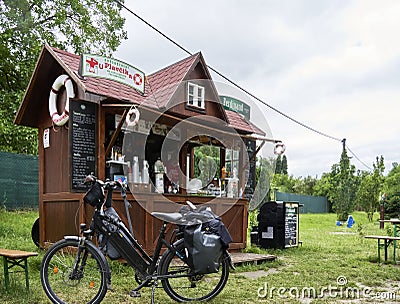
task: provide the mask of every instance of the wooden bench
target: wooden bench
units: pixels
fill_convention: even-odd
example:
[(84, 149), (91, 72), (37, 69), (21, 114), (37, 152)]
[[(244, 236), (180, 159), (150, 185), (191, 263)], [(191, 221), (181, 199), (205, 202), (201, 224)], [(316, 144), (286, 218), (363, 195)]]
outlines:
[[(3, 256), (4, 267), (4, 271), (5, 283), (6, 289), (8, 289), (10, 284), (9, 277), (10, 269), (16, 266), (21, 268), (25, 271), (26, 288), (29, 293), (29, 285), (28, 268), (27, 259), (32, 256), (36, 256), (39, 254), (36, 252), (30, 252), (18, 250), (13, 250), (0, 248), (0, 256)], [(17, 270), (13, 272), (18, 272)]]
[[(368, 239), (374, 239), (378, 240), (378, 263), (380, 263), (380, 248), (382, 247), (384, 248), (385, 260), (386, 263), (387, 259), (388, 256), (387, 253), (387, 248), (393, 241), (394, 245), (394, 254), (393, 258), (396, 263), (395, 248), (396, 244), (395, 243), (396, 241), (400, 241), (400, 237), (389, 236), (379, 235), (368, 235), (364, 237)], [(383, 242), (385, 243), (381, 244), (381, 240), (385, 241)]]

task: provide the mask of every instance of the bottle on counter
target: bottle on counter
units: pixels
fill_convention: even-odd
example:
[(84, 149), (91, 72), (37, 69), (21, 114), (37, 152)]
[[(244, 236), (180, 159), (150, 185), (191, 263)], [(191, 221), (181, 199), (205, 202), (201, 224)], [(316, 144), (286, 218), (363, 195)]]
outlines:
[(133, 159), (132, 169), (133, 179), (133, 183), (139, 183), (139, 161), (138, 156), (134, 156)]
[(155, 177), (155, 187), (157, 192), (160, 193), (164, 193), (164, 167), (162, 162), (159, 158), (155, 163), (154, 167)]
[(143, 160), (143, 164), (142, 179), (142, 183), (147, 184), (149, 183), (149, 174), (148, 170), (149, 166), (147, 160)]

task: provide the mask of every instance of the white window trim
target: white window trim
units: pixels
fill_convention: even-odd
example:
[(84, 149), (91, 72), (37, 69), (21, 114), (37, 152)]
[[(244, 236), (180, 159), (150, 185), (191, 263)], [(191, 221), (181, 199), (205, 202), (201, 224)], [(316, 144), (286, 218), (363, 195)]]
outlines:
[[(190, 106), (202, 109), (205, 109), (205, 87), (199, 85), (194, 83), (189, 82), (187, 86), (187, 104)], [(190, 103), (189, 100), (189, 95), (190, 97), (189, 91), (190, 87), (193, 87), (193, 96), (192, 94), (193, 99), (193, 103)], [(199, 104), (199, 89), (201, 90), (200, 103), (200, 107)]]

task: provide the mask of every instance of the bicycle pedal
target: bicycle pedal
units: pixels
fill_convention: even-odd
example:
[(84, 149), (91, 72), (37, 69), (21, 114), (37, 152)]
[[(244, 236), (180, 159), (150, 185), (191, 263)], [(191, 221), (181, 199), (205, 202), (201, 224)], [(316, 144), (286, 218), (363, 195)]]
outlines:
[(129, 294), (130, 296), (135, 298), (140, 297), (141, 297), (141, 293), (139, 291), (133, 290), (129, 292)]

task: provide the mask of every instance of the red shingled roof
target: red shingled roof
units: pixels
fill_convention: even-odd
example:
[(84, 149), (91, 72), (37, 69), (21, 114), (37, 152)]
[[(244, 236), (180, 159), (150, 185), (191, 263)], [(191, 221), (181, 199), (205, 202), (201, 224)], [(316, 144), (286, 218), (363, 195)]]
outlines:
[(198, 59), (200, 57), (200, 53), (197, 53), (184, 59), (167, 67), (160, 70), (148, 76), (148, 80), (149, 84), (146, 88), (146, 93), (155, 100), (159, 108), (165, 107), (177, 88), (189, 71), (189, 70)]
[[(121, 100), (129, 101), (146, 106), (159, 109), (165, 107), (177, 88), (189, 71), (193, 64), (199, 60), (201, 53), (197, 53), (173, 64), (147, 76), (147, 81), (145, 85), (145, 93), (141, 94), (132, 88), (124, 84), (114, 81), (102, 78), (88, 77), (80, 78), (80, 81), (83, 85), (85, 91)], [(253, 124), (247, 121), (239, 114), (229, 110), (225, 110), (230, 126), (240, 131), (248, 133), (255, 133), (261, 135), (265, 135), (265, 133)], [(54, 52), (67, 67), (74, 73), (78, 75), (80, 56), (55, 48), (51, 48)]]
[(252, 123), (248, 121), (241, 115), (233, 111), (229, 110), (225, 110), (227, 116), (231, 127), (237, 130), (253, 133), (264, 136), (266, 135), (265, 132), (260, 129)]
[[(188, 72), (190, 68), (200, 55), (199, 52), (152, 74), (148, 75), (144, 94), (139, 93), (131, 87), (121, 83), (107, 79), (92, 77), (86, 77), (81, 80), (87, 92), (93, 93), (121, 100), (131, 101), (138, 104), (144, 103), (145, 106), (156, 108), (160, 108), (164, 107), (172, 96), (178, 86)], [(56, 54), (68, 67), (72, 71), (78, 75), (80, 56), (56, 48), (52, 48)]]

